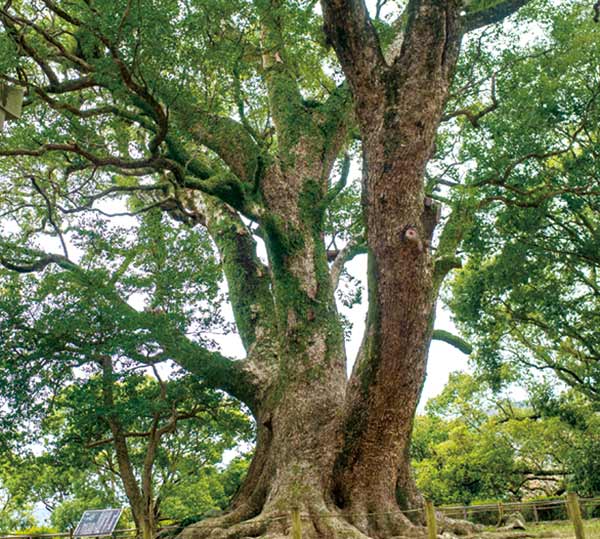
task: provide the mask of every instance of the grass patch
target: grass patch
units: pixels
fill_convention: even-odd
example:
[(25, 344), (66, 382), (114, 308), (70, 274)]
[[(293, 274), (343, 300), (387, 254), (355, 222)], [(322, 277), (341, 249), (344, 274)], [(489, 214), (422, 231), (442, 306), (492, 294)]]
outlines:
[[(569, 521), (551, 521), (553, 522), (528, 523), (526, 533), (533, 537), (541, 539), (548, 538), (575, 539), (573, 524)], [(589, 519), (584, 521), (585, 535), (585, 539), (600, 539), (600, 519)], [(517, 537), (525, 532), (516, 530), (508, 535), (505, 531), (501, 534), (505, 537), (509, 537), (513, 535)]]

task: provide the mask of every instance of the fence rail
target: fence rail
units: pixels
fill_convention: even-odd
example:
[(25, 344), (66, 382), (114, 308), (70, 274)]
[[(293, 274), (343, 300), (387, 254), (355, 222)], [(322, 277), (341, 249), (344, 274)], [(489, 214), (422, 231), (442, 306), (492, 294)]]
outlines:
[[(585, 539), (581, 511), (586, 508), (600, 508), (600, 497), (588, 498), (579, 498), (571, 492), (567, 497), (553, 499), (533, 500), (518, 502), (500, 502), (463, 506), (456, 505), (435, 507), (428, 501), (424, 509), (413, 509), (409, 511), (397, 511), (401, 513), (409, 513), (422, 512), (428, 527), (430, 537), (436, 537), (436, 513), (449, 517), (459, 517), (467, 520), (485, 512), (498, 515), (494, 522), (499, 523), (505, 514), (518, 511), (527, 512), (536, 523), (542, 520), (571, 520), (575, 529), (576, 539)], [(306, 518), (334, 518), (347, 517), (356, 515), (335, 514), (311, 515), (300, 513), (297, 509), (290, 512), (268, 518), (264, 520), (289, 520), (293, 539), (302, 539), (302, 521)], [(0, 539), (74, 539), (74, 529), (69, 532), (32, 534), (28, 533), (22, 533), (7, 535), (0, 535)], [(138, 532), (135, 528), (115, 530), (109, 537), (113, 539), (130, 539), (138, 537)], [(564, 509), (564, 518), (558, 519), (541, 519), (539, 512)], [(159, 527), (159, 534), (166, 531), (180, 529), (179, 525)], [(369, 513), (369, 515), (386, 514), (391, 513)]]

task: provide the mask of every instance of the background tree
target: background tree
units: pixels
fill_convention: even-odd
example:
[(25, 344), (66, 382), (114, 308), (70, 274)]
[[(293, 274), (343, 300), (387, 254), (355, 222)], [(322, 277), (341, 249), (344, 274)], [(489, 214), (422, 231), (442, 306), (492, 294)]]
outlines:
[[(236, 405), (209, 391), (196, 381), (186, 378), (163, 381), (159, 374), (153, 379), (143, 375), (115, 370), (112, 360), (105, 358), (102, 363), (102, 373), (82, 384), (67, 387), (54, 402), (51, 416), (47, 418), (45, 432), (50, 438), (48, 450), (55, 461), (70, 469), (96, 469), (95, 475), (104, 485), (104, 491), (123, 490), (129, 502), (133, 519), (143, 538), (156, 537), (160, 519), (177, 519), (187, 515), (163, 512), (163, 503), (170, 498), (177, 498), (176, 492), (193, 473), (195, 484), (221, 461), (224, 451), (233, 448), (243, 440), (244, 430), (247, 440), (251, 432), (247, 418)], [(193, 507), (187, 507), (188, 514), (198, 514), (215, 508), (204, 506), (207, 496)], [(171, 500), (171, 511), (177, 503)]]
[(13, 455), (7, 452), (3, 452), (0, 459), (0, 532), (8, 534), (11, 530), (28, 528), (34, 524), (33, 509), (32, 504), (30, 503), (23, 483), (20, 481), (23, 475), (27, 475), (27, 470), (21, 461)]
[[(595, 322), (599, 311), (598, 300), (599, 191), (597, 183), (598, 76), (585, 58), (598, 43), (598, 30), (595, 26), (571, 39), (569, 17), (553, 25), (553, 43), (538, 46), (527, 58), (518, 59), (510, 49), (499, 56), (497, 65), (497, 111), (478, 121), (478, 129), (467, 132), (463, 155), (484, 164), (471, 174), (470, 183), (478, 188), (477, 201), (483, 209), (474, 214), (474, 225), (463, 246), (466, 263), (452, 281), (449, 304), (462, 331), (475, 346), (474, 360), (491, 376), (501, 380), (503, 368), (552, 372), (563, 382), (597, 401), (600, 384), (599, 338)], [(506, 156), (516, 153), (525, 156), (506, 165)], [(579, 18), (577, 10), (570, 17)]]
[[(160, 520), (180, 520), (191, 515), (199, 515), (225, 507), (236, 486), (225, 484), (229, 477), (240, 477), (237, 471), (219, 472), (217, 468), (225, 450), (232, 449), (252, 435), (248, 418), (234, 403), (202, 387), (201, 383), (188, 377), (164, 380), (150, 377), (120, 362), (113, 367), (111, 360), (100, 365), (88, 364), (83, 367), (91, 376), (85, 379), (80, 371), (78, 377), (54, 396), (46, 413), (29, 418), (42, 424), (22, 440), (28, 443), (18, 446), (19, 457), (6, 464), (14, 469), (5, 490), (13, 496), (5, 504), (24, 513), (29, 507), (42, 502), (53, 524), (63, 531), (75, 527), (85, 509), (130, 506), (129, 519), (144, 537), (155, 537)], [(192, 497), (187, 493), (190, 489), (205, 491)]]
[(593, 482), (598, 475), (595, 452), (597, 420), (592, 403), (571, 390), (551, 398), (544, 387), (535, 386), (525, 400), (516, 403), (505, 394), (495, 392), (482, 380), (463, 373), (454, 373), (441, 394), (427, 403), (425, 416), (417, 416), (412, 449), (417, 484), (422, 491), (437, 503), (467, 504), (494, 500), (514, 501), (539, 496), (559, 496), (569, 489), (579, 492), (583, 496), (595, 496), (599, 492)]
[[(288, 533), (289, 521), (273, 518), (291, 506), (306, 512), (306, 536), (396, 536), (416, 532), (399, 508), (420, 506), (410, 473), (410, 437), (434, 325), (435, 304), (445, 275), (460, 264), (458, 249), (479, 208), (493, 209), (494, 194), (482, 204), (477, 176), (495, 177), (483, 184), (508, 191), (526, 163), (548, 160), (555, 151), (587, 135), (574, 127), (566, 138), (533, 138), (534, 145), (514, 146), (496, 161), (471, 164), (477, 174), (463, 174), (452, 162), (453, 144), (463, 147), (459, 118), (469, 118), (474, 128), (496, 108), (496, 86), (510, 88), (510, 73), (501, 81), (492, 67), (504, 47), (514, 54), (513, 63), (578, 34), (594, 35), (588, 6), (530, 8), (521, 24), (536, 23), (543, 40), (508, 48), (508, 39), (482, 29), (516, 12), (526, 1), (470, 2), (410, 0), (386, 20), (384, 1), (371, 14), (361, 0), (322, 0), (322, 19), (312, 2), (286, 2), (277, 0), (188, 2), (31, 1), (5, 3), (0, 14), (5, 30), (1, 68), (7, 81), (26, 87), (28, 94), (22, 122), (14, 126), (0, 148), (6, 227), (0, 244), (2, 264), (10, 271), (30, 275), (35, 291), (50, 277), (67, 284), (74, 295), (88, 298), (80, 319), (89, 323), (49, 332), (50, 350), (36, 347), (20, 318), (43, 319), (44, 313), (15, 311), (4, 320), (13, 353), (34, 372), (45, 362), (44, 376), (55, 377), (81, 348), (106, 346), (96, 338), (99, 322), (115, 328), (108, 349), (145, 364), (170, 359), (214, 389), (222, 390), (246, 404), (256, 419), (258, 444), (245, 482), (225, 516), (199, 524), (187, 533), (201, 536), (221, 527), (223, 538)], [(226, 357), (204, 341), (189, 317), (202, 303), (187, 287), (205, 259), (202, 250), (182, 250), (178, 235), (194, 238), (184, 227), (171, 226), (171, 240), (136, 251), (123, 230), (115, 248), (107, 230), (97, 234), (107, 214), (124, 213), (142, 220), (159, 208), (181, 223), (205, 226), (219, 252), (235, 322), (247, 356), (239, 362)], [(342, 324), (333, 298), (345, 262), (366, 247), (369, 252), (369, 312), (363, 345), (348, 380)], [(364, 226), (354, 224), (339, 249), (327, 249), (325, 216), (348, 180), (348, 161), (344, 155), (358, 137), (363, 165), (361, 200)], [(591, 81), (595, 75), (597, 53), (591, 37), (585, 55)], [(132, 298), (138, 274), (154, 277), (135, 303)], [(448, 203), (443, 231), (434, 237), (440, 211), (433, 197)], [(151, 255), (156, 250), (159, 263), (144, 268), (130, 260)], [(71, 244), (78, 237), (96, 238), (77, 254)], [(63, 303), (53, 290), (46, 305), (56, 313)], [(564, 15), (576, 32), (556, 32)], [(176, 276), (179, 263), (185, 266), (184, 278), (173, 282), (160, 276)], [(343, 81), (330, 47), (334, 49), (344, 74)], [(440, 161), (425, 171), (436, 150)], [(451, 121), (437, 137), (441, 120)], [(94, 258), (99, 245), (106, 259)], [(463, 40), (466, 54), (458, 61)]]

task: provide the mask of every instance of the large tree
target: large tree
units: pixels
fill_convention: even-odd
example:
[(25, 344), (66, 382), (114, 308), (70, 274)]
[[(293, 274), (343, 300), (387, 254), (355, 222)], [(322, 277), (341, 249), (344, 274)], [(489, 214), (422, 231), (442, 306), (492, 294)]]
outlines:
[[(399, 6), (391, 23), (384, 18), (390, 2), (378, 1), (371, 14), (362, 0), (321, 0), (322, 18), (313, 1), (253, 0), (168, 1), (96, 0), (8, 0), (0, 11), (3, 28), (1, 67), (5, 81), (27, 88), (24, 117), (2, 139), (3, 207), (13, 223), (5, 229), (0, 260), (11, 272), (57, 274), (94, 298), (94, 310), (128, 329), (110, 352), (150, 363), (168, 359), (246, 404), (257, 422), (257, 444), (248, 475), (227, 514), (186, 531), (196, 537), (220, 528), (219, 537), (239, 537), (289, 533), (290, 521), (280, 515), (292, 507), (302, 511), (306, 536), (387, 537), (418, 533), (401, 510), (420, 506), (410, 473), (409, 446), (415, 410), (423, 383), (437, 299), (445, 275), (460, 264), (456, 251), (478, 205), (471, 195), (478, 188), (454, 190), (443, 230), (433, 239), (439, 216), (436, 189), (458, 183), (426, 167), (436, 150), (436, 136), (441, 120), (466, 116), (474, 126), (496, 108), (494, 59), (509, 40), (498, 38), (493, 47), (481, 30), (518, 11), (527, 1), (465, 2), (450, 0), (411, 0)], [(236, 362), (205, 345), (188, 313), (194, 309), (194, 284), (176, 279), (178, 265), (193, 266), (196, 252), (168, 251), (178, 240), (147, 245), (157, 252), (150, 267), (139, 262), (140, 251), (123, 236), (106, 240), (89, 214), (155, 215), (156, 207), (190, 226), (205, 226), (219, 252), (236, 326), (247, 355)], [(348, 379), (343, 330), (334, 297), (346, 261), (367, 248), (369, 312), (362, 346)], [(40, 354), (30, 336), (19, 342), (19, 325), (8, 329), (20, 361), (60, 361), (61, 354), (75, 354), (80, 345), (100, 347), (91, 315), (90, 323), (50, 334), (51, 354)], [(364, 228), (336, 204), (348, 178), (349, 155), (359, 142), (363, 172), (361, 200)], [(519, 162), (541, 158), (539, 153), (505, 155), (496, 163), (497, 187), (509, 182)], [(145, 309), (127, 298), (132, 294), (131, 280), (146, 272), (154, 277), (145, 289)], [(467, 41), (468, 55), (459, 63), (461, 44), (470, 31), (479, 38)], [(453, 128), (438, 143), (450, 156)], [(80, 237), (87, 248), (82, 256), (70, 243)], [(491, 95), (485, 98), (486, 79), (491, 85)], [(450, 96), (454, 76), (461, 80)], [(61, 305), (62, 295), (48, 306)]]

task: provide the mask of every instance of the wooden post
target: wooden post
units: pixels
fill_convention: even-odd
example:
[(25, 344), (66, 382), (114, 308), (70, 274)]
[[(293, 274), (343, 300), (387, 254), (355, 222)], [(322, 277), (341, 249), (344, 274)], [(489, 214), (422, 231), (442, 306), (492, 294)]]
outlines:
[(533, 505), (533, 511), (534, 519), (536, 523), (539, 523), (539, 517), (536, 504), (535, 502)]
[(581, 515), (580, 507), (578, 499), (577, 494), (573, 492), (567, 492), (567, 504), (569, 516), (572, 521), (574, 527), (575, 535), (575, 539), (585, 539), (584, 527)]
[(302, 539), (301, 519), (299, 510), (296, 508), (292, 510), (291, 514), (292, 530), (292, 539)]
[(437, 539), (437, 525), (435, 513), (435, 509), (432, 501), (428, 500), (425, 503), (425, 512), (428, 534), (428, 539)]
[(500, 502), (498, 502), (498, 522), (497, 526), (500, 526), (502, 523), (503, 518), (504, 514), (504, 508), (502, 503)]

